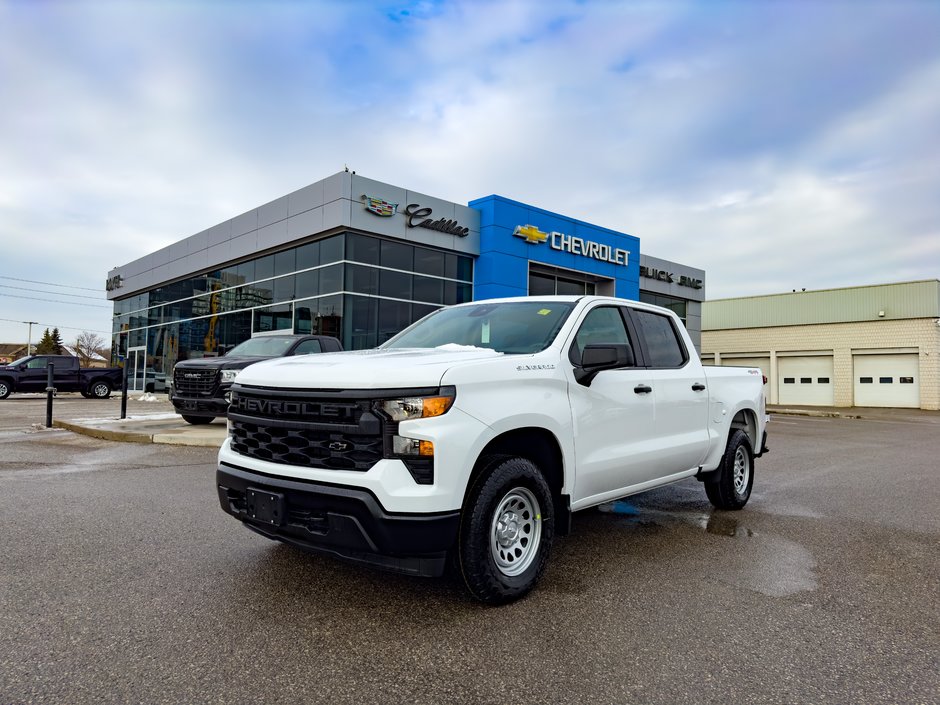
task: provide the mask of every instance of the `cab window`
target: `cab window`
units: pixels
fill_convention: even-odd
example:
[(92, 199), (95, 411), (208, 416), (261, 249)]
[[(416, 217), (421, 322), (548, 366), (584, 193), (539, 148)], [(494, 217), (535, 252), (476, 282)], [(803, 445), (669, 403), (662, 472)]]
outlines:
[(302, 341), (295, 349), (292, 355), (302, 355), (322, 352), (321, 341), (314, 339)]
[(576, 365), (580, 365), (582, 354), (586, 345), (614, 345), (625, 346), (632, 351), (632, 347), (620, 311), (615, 307), (602, 306), (593, 309), (587, 314), (578, 331), (569, 354), (570, 361)]
[(675, 368), (683, 366), (688, 359), (688, 355), (676, 332), (671, 319), (667, 316), (647, 311), (632, 309), (632, 315), (638, 329), (638, 335), (642, 336), (645, 343), (649, 366), (661, 368)]

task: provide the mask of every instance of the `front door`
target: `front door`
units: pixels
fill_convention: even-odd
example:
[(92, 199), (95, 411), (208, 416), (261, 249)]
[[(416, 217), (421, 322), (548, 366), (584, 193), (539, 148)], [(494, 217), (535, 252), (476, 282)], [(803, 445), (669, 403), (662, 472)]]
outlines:
[[(650, 455), (656, 444), (653, 434), (655, 417), (653, 396), (646, 391), (650, 386), (649, 370), (634, 367), (600, 372), (589, 386), (583, 386), (572, 378), (568, 382), (573, 421), (577, 476), (572, 495), (572, 506), (576, 509), (596, 504), (621, 495), (624, 488), (635, 486), (649, 480), (648, 468), (653, 459)], [(636, 351), (629, 337), (619, 308), (615, 306), (599, 306), (590, 310), (581, 323), (571, 347), (570, 356), (573, 363), (578, 363), (585, 345), (625, 345)]]
[(128, 366), (128, 392), (141, 392), (145, 391), (146, 361), (146, 347), (128, 348), (126, 363)]

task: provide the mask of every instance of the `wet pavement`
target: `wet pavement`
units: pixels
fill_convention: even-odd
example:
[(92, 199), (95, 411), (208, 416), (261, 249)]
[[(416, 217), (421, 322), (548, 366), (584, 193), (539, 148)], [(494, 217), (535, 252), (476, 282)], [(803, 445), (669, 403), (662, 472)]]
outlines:
[[(770, 429), (770, 454), (757, 461), (755, 495), (742, 512), (713, 512), (694, 479), (575, 515), (573, 535), (557, 541), (544, 580), (530, 597), (504, 608), (485, 608), (468, 599), (456, 579), (420, 580), (373, 571), (272, 543), (244, 529), (217, 507), (212, 449), (111, 442), (34, 426), (32, 402), (0, 403), (0, 529), (4, 536), (0, 566), (0, 703), (254, 702), (659, 703), (936, 703), (940, 692), (940, 419), (937, 415), (868, 419), (775, 416)], [(74, 411), (90, 418), (87, 400), (80, 400)]]

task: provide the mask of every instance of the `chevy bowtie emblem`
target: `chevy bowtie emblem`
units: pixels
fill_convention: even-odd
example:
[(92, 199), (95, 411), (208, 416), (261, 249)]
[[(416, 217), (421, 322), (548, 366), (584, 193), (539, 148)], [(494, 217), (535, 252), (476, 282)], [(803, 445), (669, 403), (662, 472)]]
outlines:
[(360, 198), (364, 201), (365, 209), (381, 217), (390, 217), (396, 213), (398, 204), (389, 202), (379, 198), (363, 194)]
[(346, 450), (349, 446), (349, 444), (345, 442), (332, 442), (328, 445), (328, 449), (332, 451), (342, 451)]
[(541, 231), (535, 226), (527, 224), (523, 226), (516, 226), (514, 230), (513, 235), (525, 238), (528, 243), (535, 244), (542, 243), (546, 241), (548, 237), (548, 233)]

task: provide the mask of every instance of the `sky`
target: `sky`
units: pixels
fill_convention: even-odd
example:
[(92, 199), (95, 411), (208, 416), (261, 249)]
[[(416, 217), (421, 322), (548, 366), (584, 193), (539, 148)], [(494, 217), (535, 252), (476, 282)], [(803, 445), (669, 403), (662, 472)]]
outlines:
[(109, 333), (111, 312), (103, 288), (108, 270), (349, 167), (364, 176), (460, 203), (493, 193), (637, 236), (643, 253), (705, 269), (708, 299), (940, 277), (940, 0), (633, 2), (564, 0), (333, 2), (0, 0), (0, 342), (26, 342), (28, 320), (59, 328), (66, 342), (83, 330)]

